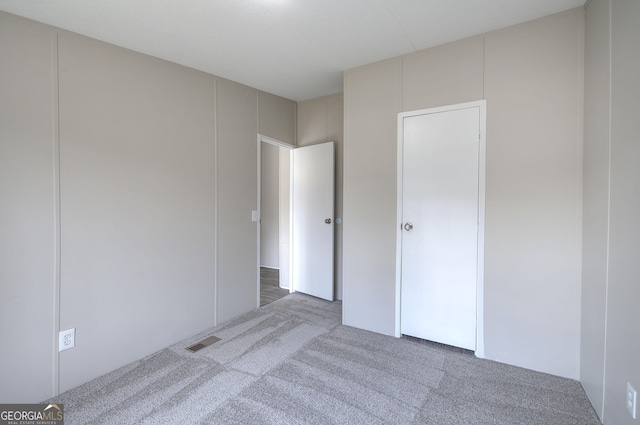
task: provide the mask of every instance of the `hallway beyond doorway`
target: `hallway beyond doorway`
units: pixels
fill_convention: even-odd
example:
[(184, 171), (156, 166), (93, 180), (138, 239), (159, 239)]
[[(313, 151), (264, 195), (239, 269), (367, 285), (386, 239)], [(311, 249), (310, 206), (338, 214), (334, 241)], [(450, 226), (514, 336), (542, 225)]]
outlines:
[(260, 306), (263, 306), (279, 299), (289, 294), (289, 290), (285, 289), (279, 287), (279, 270), (264, 267), (260, 267)]

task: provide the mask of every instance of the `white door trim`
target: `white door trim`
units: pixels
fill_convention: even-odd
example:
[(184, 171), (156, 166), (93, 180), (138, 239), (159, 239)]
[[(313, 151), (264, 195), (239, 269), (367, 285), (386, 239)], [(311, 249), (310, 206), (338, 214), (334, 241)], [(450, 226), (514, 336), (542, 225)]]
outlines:
[(296, 148), (296, 146), (290, 144), (264, 135), (258, 134), (258, 142), (263, 142), (282, 147), (292, 150)]
[(486, 99), (472, 102), (406, 112), (398, 113), (397, 138), (397, 206), (396, 249), (396, 274), (395, 337), (401, 337), (401, 307), (402, 257), (402, 231), (401, 227), (403, 214), (402, 206), (403, 182), (403, 156), (404, 134), (404, 119), (409, 117), (470, 108), (479, 108), (480, 121), (478, 179), (478, 240), (476, 316), (476, 357), (484, 358), (484, 328), (483, 324), (484, 312), (484, 249), (485, 231), (486, 145)]

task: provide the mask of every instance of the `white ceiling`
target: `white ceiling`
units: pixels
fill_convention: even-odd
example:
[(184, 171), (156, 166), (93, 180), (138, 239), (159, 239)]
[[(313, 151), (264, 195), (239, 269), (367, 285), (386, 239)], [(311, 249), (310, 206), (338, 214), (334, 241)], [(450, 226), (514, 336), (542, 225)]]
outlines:
[(0, 0), (0, 10), (29, 18), (127, 48), (201, 70), (297, 101), (342, 92), (342, 72), (347, 69), (490, 31), (583, 5), (586, 0)]

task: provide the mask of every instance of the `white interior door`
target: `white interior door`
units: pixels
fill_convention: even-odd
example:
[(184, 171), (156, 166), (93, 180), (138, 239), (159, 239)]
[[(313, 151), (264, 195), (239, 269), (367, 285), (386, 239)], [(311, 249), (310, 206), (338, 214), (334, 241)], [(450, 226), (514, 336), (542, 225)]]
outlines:
[(293, 189), (292, 204), (293, 242), (292, 251), (293, 287), (297, 291), (332, 301), (334, 297), (333, 261), (334, 257), (334, 142), (293, 149)]
[(476, 298), (478, 267), (480, 107), (468, 108), (404, 117), (403, 127), (402, 184), (401, 283), (401, 333), (472, 350), (476, 350)]

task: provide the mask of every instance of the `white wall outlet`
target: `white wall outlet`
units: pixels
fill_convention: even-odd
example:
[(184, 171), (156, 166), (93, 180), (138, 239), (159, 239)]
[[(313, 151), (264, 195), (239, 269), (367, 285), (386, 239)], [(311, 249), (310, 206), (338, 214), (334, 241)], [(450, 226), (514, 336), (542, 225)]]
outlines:
[(252, 222), (256, 222), (260, 219), (258, 210), (252, 210), (251, 215)]
[(633, 418), (636, 419), (637, 413), (637, 394), (636, 390), (632, 387), (630, 383), (627, 383), (626, 400), (626, 405), (628, 410)]
[(75, 347), (75, 328), (59, 332), (59, 351), (63, 351)]

